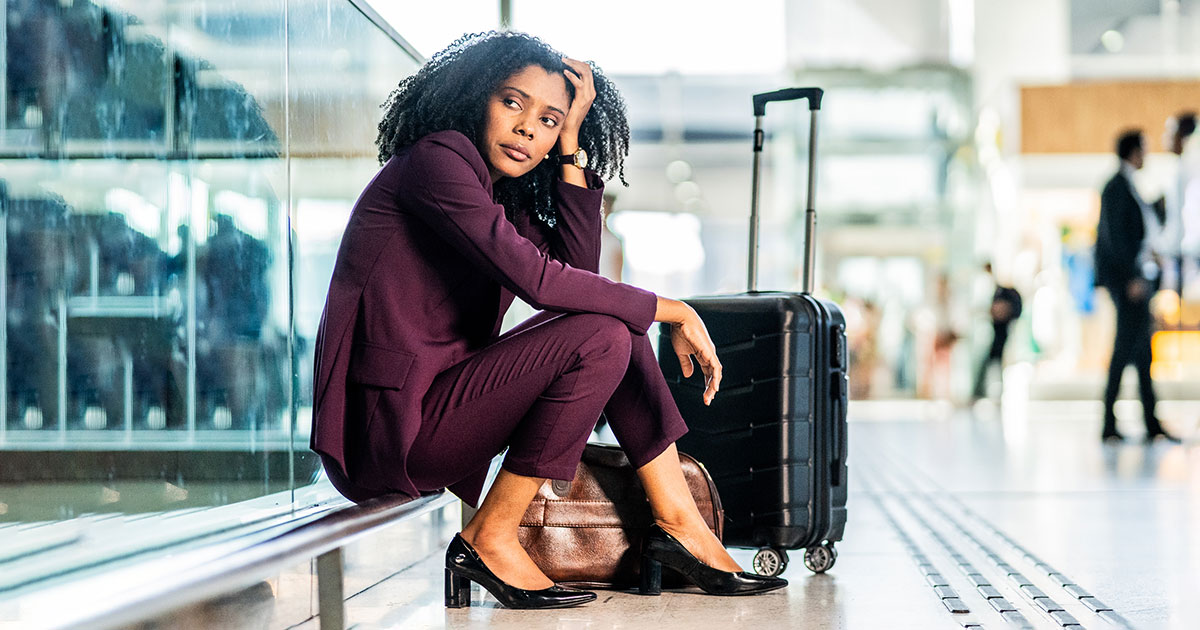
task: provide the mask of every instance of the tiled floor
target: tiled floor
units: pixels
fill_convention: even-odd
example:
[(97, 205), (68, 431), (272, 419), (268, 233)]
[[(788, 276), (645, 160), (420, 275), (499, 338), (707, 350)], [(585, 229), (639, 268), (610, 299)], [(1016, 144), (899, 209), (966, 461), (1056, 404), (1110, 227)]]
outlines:
[[(850, 522), (835, 567), (826, 575), (813, 575), (803, 568), (797, 552), (786, 574), (792, 584), (785, 591), (749, 598), (715, 598), (692, 592), (670, 592), (655, 598), (605, 591), (597, 602), (579, 608), (553, 611), (517, 611), (502, 609), (488, 594), (477, 591), (471, 609), (447, 610), (442, 606), (441, 551), (347, 601), (348, 620), (358, 628), (640, 628), (702, 630), (713, 628), (898, 629), (1059, 627), (1174, 629), (1200, 629), (1200, 431), (1200, 404), (1177, 403), (1163, 414), (1178, 432), (1196, 436), (1185, 445), (1127, 443), (1116, 447), (1099, 444), (1094, 404), (1057, 402), (998, 410), (985, 404), (972, 412), (922, 414), (942, 417), (852, 423)], [(862, 417), (888, 417), (887, 408), (864, 409)], [(739, 549), (735, 556), (747, 567), (752, 553)], [(1138, 432), (1137, 423), (1121, 426), (1133, 438)], [(913, 417), (912, 409), (896, 408), (895, 415)], [(298, 628), (316, 630), (316, 619)]]

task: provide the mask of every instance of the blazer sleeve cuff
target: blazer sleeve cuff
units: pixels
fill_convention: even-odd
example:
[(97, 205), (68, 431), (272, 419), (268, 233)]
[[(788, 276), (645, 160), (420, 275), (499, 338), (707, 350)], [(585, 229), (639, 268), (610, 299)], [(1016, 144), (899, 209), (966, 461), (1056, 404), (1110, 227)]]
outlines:
[(573, 215), (571, 218), (589, 218), (594, 215), (599, 216), (604, 190), (604, 183), (595, 172), (585, 169), (584, 173), (587, 187), (581, 187), (564, 181), (560, 179), (556, 180), (556, 191), (560, 212)]
[(603, 201), (604, 185), (596, 173), (585, 169), (585, 178), (588, 184), (587, 188), (582, 187), (559, 180), (555, 183), (555, 203), (559, 216), (559, 223), (548, 238), (552, 241), (551, 249), (555, 257), (575, 267), (594, 272), (599, 272), (602, 215), (601, 208)]
[(631, 310), (627, 320), (630, 324), (630, 328), (632, 332), (643, 335), (647, 333), (650, 327), (654, 323), (657, 310), (657, 295), (644, 289), (634, 288), (637, 294), (631, 302)]

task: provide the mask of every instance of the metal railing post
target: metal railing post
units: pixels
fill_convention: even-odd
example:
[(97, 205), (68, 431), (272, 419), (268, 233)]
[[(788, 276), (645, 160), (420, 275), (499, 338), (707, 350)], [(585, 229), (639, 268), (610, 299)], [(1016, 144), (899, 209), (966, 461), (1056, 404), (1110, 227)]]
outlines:
[(318, 604), (319, 625), (320, 630), (345, 630), (343, 578), (344, 561), (343, 556), (343, 548), (338, 547), (317, 557)]

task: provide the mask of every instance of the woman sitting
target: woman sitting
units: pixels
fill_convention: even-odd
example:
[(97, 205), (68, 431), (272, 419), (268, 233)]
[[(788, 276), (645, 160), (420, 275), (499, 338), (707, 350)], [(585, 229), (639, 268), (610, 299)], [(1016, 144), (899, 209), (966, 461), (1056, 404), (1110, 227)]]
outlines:
[[(491, 459), (507, 447), (503, 467), (473, 518), (451, 542), (446, 555), (447, 605), (464, 605), (462, 589), (477, 581), (506, 606), (528, 608), (572, 606), (595, 599), (595, 594), (557, 586), (543, 574), (517, 541), (520, 519), (545, 479), (572, 480), (585, 444), (602, 411), (640, 478), (655, 518), (645, 551), (668, 567), (683, 569), (705, 591), (716, 594), (758, 593), (786, 586), (786, 580), (743, 573), (702, 519), (685, 482), (674, 443), (687, 429), (670, 395), (646, 333), (653, 321), (671, 324), (670, 342), (689, 376), (695, 359), (706, 378), (705, 404), (718, 393), (722, 368), (704, 324), (689, 305), (598, 276), (603, 176), (621, 175), (630, 137), (622, 100), (613, 85), (589, 64), (566, 58), (533, 37), (504, 31), (464, 37), (434, 57), (390, 95), (377, 142), (382, 168), (357, 200), (341, 243), (318, 336), (315, 361), (313, 442), (336, 489), (355, 502), (390, 492), (416, 496), (447, 488), (471, 505), (477, 504)], [(543, 311), (501, 336), (501, 320), (515, 296)]]

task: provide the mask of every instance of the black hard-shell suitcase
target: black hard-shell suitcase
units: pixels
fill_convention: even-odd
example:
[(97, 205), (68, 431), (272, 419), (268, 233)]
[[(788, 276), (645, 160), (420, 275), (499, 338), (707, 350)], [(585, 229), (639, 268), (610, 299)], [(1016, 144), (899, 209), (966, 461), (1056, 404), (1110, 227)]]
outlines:
[[(663, 325), (659, 361), (690, 432), (679, 440), (679, 447), (703, 463), (713, 477), (726, 511), (725, 545), (758, 548), (753, 567), (759, 574), (778, 575), (787, 567), (787, 550), (805, 549), (804, 563), (811, 571), (824, 572), (836, 561), (835, 542), (842, 539), (846, 522), (847, 478), (847, 350), (844, 317), (837, 304), (811, 296), (815, 219), (815, 152), (817, 114), (823, 92), (818, 88), (794, 88), (754, 96), (755, 130), (751, 211), (749, 293), (686, 299), (706, 323), (724, 369), (720, 392), (709, 407), (702, 405), (703, 377), (698, 370), (685, 380), (669, 343), (664, 342), (670, 326)], [(762, 120), (767, 102), (807, 98), (811, 115), (803, 293), (756, 291), (759, 166), (763, 141)]]

